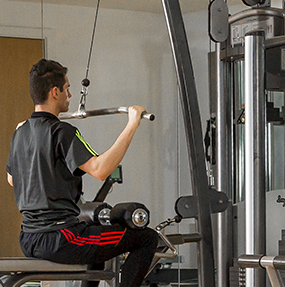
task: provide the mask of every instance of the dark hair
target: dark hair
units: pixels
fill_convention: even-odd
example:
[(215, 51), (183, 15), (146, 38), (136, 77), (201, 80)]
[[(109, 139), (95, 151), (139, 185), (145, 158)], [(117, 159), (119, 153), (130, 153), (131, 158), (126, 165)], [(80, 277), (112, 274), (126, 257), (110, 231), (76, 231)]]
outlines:
[(52, 60), (42, 59), (35, 64), (34, 64), (30, 72), (29, 77), (29, 84), (30, 94), (33, 101), (35, 105), (42, 104), (47, 100), (49, 91), (54, 87), (58, 87), (63, 92), (63, 86), (65, 83), (65, 76), (67, 72), (67, 68), (62, 66), (61, 64)]

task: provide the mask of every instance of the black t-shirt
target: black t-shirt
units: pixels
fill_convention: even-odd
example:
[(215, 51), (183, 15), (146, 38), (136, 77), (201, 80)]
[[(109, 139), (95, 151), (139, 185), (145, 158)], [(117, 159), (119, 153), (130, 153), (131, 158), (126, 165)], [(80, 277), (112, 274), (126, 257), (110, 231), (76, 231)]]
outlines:
[(99, 156), (83, 138), (78, 129), (66, 122), (61, 122), (55, 115), (45, 112), (34, 112), (31, 117), (20, 127), (15, 132), (11, 142), (11, 146), (6, 168), (7, 172), (12, 175), (14, 192), (16, 203), (23, 216), (22, 226), (23, 232), (46, 232), (61, 229), (73, 225), (78, 221), (77, 217), (80, 211), (76, 203), (77, 203), (82, 193), (82, 176), (84, 172), (78, 168), (93, 156)]

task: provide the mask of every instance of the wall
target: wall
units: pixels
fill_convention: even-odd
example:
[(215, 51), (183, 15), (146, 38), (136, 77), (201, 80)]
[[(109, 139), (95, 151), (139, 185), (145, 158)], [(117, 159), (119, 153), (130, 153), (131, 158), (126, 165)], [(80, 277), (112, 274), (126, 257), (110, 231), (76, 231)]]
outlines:
[[(153, 112), (156, 116), (156, 120), (152, 122), (143, 121), (123, 162), (123, 185), (114, 185), (114, 190), (107, 198), (107, 202), (111, 204), (123, 201), (136, 201), (144, 203), (151, 211), (151, 225), (155, 226), (160, 222), (175, 215), (174, 206), (180, 184), (178, 178), (177, 165), (181, 165), (181, 180), (185, 195), (190, 193), (189, 173), (184, 136), (183, 126), (179, 127), (181, 123), (181, 112), (177, 106), (178, 102), (176, 82), (171, 51), (165, 22), (162, 15), (114, 10), (100, 9), (99, 14), (89, 76), (91, 82), (87, 103), (87, 109), (92, 109), (137, 104), (145, 106), (148, 111)], [(85, 76), (95, 10), (91, 8), (44, 4), (44, 27), (43, 34), (46, 39), (46, 49), (47, 58), (54, 59), (69, 67), (69, 78), (73, 97), (70, 110), (75, 111), (78, 106), (81, 87), (81, 81)], [(41, 38), (41, 8), (39, 3), (0, 0), (0, 35), (5, 36), (37, 38)], [(79, 128), (87, 140), (100, 154), (110, 147), (127, 122), (127, 115), (110, 116), (69, 121)], [(85, 198), (91, 201), (102, 183), (86, 174), (84, 178)], [(189, 220), (185, 224), (185, 232), (189, 232)], [(178, 225), (168, 230), (170, 232), (178, 230)], [(181, 135), (182, 139), (177, 136), (178, 128)], [(179, 116), (179, 124), (176, 123)]]
[[(144, 202), (152, 211), (152, 223), (156, 224), (168, 216), (173, 216), (173, 207), (171, 212), (161, 212), (161, 207), (166, 211), (173, 206), (173, 197), (164, 195), (173, 192), (173, 185), (169, 183), (169, 174), (175, 173), (176, 167), (171, 158), (176, 156), (174, 142), (168, 139), (175, 139), (176, 131), (169, 127), (175, 120), (177, 94), (171, 53), (164, 21), (156, 14), (129, 12), (116, 10), (100, 9), (89, 75), (91, 84), (87, 101), (87, 109), (93, 109), (106, 107), (127, 106), (134, 104), (144, 105), (148, 110), (156, 114), (156, 122), (143, 122), (123, 163), (124, 184), (120, 186), (114, 186), (114, 192), (107, 199), (112, 205), (119, 200), (134, 200)], [(91, 8), (65, 5), (44, 4), (44, 36), (47, 40), (47, 58), (56, 59), (69, 68), (69, 79), (71, 83), (72, 102), (70, 110), (76, 110), (78, 106), (81, 87), (81, 81), (85, 76), (94, 18), (95, 9)], [(34, 3), (11, 1), (0, 1), (1, 9), (0, 31), (1, 35), (37, 38), (41, 37), (41, 8), (39, 3)], [(86, 139), (100, 154), (110, 147), (126, 123), (128, 117), (124, 115), (113, 116), (71, 121), (80, 128)], [(84, 185), (87, 199), (91, 199), (102, 183), (86, 175), (84, 181)], [(168, 207), (164, 207), (167, 197)]]

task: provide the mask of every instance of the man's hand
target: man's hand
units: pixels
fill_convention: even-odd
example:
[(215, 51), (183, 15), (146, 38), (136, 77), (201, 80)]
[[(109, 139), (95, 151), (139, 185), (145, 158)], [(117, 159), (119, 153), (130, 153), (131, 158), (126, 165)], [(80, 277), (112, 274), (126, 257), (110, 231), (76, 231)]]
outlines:
[(145, 112), (145, 108), (140, 106), (131, 106), (128, 108), (129, 122), (131, 124), (137, 125), (137, 128), (140, 124), (140, 122), (142, 118), (142, 113)]

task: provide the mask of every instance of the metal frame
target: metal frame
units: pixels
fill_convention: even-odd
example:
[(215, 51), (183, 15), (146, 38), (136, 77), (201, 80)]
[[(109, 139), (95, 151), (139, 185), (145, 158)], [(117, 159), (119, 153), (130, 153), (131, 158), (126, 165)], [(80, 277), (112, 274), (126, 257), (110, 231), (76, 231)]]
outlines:
[[(246, 227), (246, 254), (265, 254), (266, 248), (265, 240), (266, 236), (265, 225), (265, 195), (266, 191), (265, 170), (265, 128), (266, 124), (265, 109), (265, 92), (264, 88), (265, 60), (265, 49), (264, 47), (265, 35), (264, 31), (256, 31), (246, 34), (245, 41), (245, 112), (246, 116), (245, 121), (245, 154), (246, 158), (245, 165), (245, 205)], [(246, 286), (265, 286), (265, 273), (260, 270), (247, 269), (246, 272)]]
[[(217, 193), (209, 189), (204, 154), (201, 124), (197, 95), (189, 48), (181, 11), (178, 0), (162, 0), (163, 6), (171, 43), (182, 105), (188, 152), (191, 178), (192, 182), (192, 188), (194, 196), (183, 197), (178, 200), (176, 207), (176, 211), (183, 214), (183, 218), (196, 217), (198, 232), (201, 238), (198, 244), (198, 276), (199, 286), (204, 287), (208, 287), (215, 286), (214, 266), (214, 258), (211, 217), (211, 207), (210, 196), (213, 192), (213, 198), (218, 197)], [(191, 210), (191, 207), (196, 207), (194, 214)], [(224, 203), (225, 198), (219, 200)]]
[[(225, 83), (224, 76), (229, 68), (228, 63), (221, 60), (221, 43), (216, 43), (216, 73), (217, 77), (216, 86), (217, 99), (216, 108), (216, 187), (218, 190), (222, 190), (226, 192), (229, 198), (231, 198), (231, 182), (232, 176), (231, 172), (232, 168), (231, 154), (230, 150), (232, 143), (232, 132), (231, 107), (232, 105), (230, 97), (228, 97), (228, 87), (229, 83)], [(231, 226), (232, 212), (231, 208), (222, 213), (217, 214), (217, 251), (216, 256), (217, 278), (217, 287), (229, 287), (229, 269), (232, 264), (232, 230)]]

